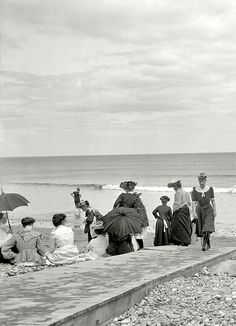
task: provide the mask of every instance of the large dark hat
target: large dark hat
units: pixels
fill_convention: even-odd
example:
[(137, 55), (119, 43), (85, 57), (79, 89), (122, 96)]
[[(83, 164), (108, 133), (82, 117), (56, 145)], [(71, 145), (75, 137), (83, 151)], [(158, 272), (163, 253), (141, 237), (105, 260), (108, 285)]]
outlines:
[(170, 180), (170, 181), (167, 185), (168, 188), (172, 188), (175, 184), (178, 184), (176, 183), (183, 181), (180, 179), (174, 179)]
[(170, 201), (170, 198), (168, 196), (164, 195), (160, 197), (160, 200), (163, 201), (163, 200)]
[(137, 184), (137, 182), (133, 181), (125, 181), (120, 183), (120, 188), (123, 188), (125, 190), (129, 190), (131, 188), (135, 188), (135, 187)]

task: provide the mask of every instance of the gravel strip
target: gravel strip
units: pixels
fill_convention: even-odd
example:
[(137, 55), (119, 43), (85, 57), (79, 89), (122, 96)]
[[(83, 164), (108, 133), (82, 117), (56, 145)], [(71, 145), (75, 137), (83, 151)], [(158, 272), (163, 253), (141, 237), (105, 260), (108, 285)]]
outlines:
[(106, 325), (113, 326), (121, 325), (138, 326), (177, 326), (182, 325), (191, 326), (210, 325), (214, 326), (227, 325), (236, 325), (236, 277), (231, 277), (227, 274), (220, 275), (216, 271), (205, 267), (202, 271), (189, 278), (178, 278), (164, 284), (161, 284), (139, 303), (123, 314), (115, 318)]

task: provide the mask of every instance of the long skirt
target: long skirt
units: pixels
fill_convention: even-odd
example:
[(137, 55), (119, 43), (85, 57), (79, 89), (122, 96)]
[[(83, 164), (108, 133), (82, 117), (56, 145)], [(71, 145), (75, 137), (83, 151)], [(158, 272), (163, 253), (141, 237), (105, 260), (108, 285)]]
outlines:
[(192, 229), (190, 217), (189, 209), (187, 205), (184, 205), (184, 206), (174, 212), (171, 225), (171, 240), (169, 240), (175, 244), (182, 245), (189, 245), (191, 242), (191, 233)]
[(167, 245), (169, 244), (170, 232), (170, 225), (169, 221), (165, 221), (161, 219), (157, 219), (156, 223), (155, 232), (154, 242), (154, 246), (158, 246)]
[(79, 253), (78, 248), (74, 245), (65, 245), (65, 246), (58, 248), (57, 247), (53, 253), (46, 252), (47, 259), (52, 263), (55, 264), (63, 264), (75, 262), (79, 260)]
[(211, 205), (203, 206), (197, 205), (196, 211), (197, 213), (198, 218), (196, 224), (196, 233), (198, 237), (202, 237), (204, 232), (211, 232), (209, 233), (215, 232), (214, 219), (213, 208)]
[(120, 239), (113, 235), (109, 234), (109, 245), (106, 251), (107, 253), (108, 254), (113, 256), (114, 255), (118, 255), (128, 253), (134, 251), (133, 245), (132, 243), (132, 239), (131, 235), (129, 235), (121, 239)]

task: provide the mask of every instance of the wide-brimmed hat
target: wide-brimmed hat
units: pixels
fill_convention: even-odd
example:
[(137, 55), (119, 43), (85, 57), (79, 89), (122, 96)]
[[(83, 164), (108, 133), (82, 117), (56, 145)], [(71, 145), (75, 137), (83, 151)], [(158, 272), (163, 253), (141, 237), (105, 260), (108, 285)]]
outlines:
[(170, 180), (170, 181), (167, 185), (167, 187), (171, 188), (172, 187), (179, 182), (183, 181), (181, 180), (183, 179), (174, 179)]
[(137, 184), (137, 182), (131, 180), (129, 181), (124, 181), (120, 183), (120, 188), (124, 188), (122, 189), (127, 190), (135, 188), (135, 187)]
[(168, 196), (164, 195), (160, 197), (160, 200), (163, 201), (163, 200), (170, 201), (170, 198)]
[(95, 230), (98, 229), (96, 230), (100, 229), (103, 229), (104, 228), (103, 221), (95, 221), (97, 222), (93, 223), (91, 227)]
[(198, 179), (201, 180), (207, 179), (207, 175), (203, 172), (199, 174)]

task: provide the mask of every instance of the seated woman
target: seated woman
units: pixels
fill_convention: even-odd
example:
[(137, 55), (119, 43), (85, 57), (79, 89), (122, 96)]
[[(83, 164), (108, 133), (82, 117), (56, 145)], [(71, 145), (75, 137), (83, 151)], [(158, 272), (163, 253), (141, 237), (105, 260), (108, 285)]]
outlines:
[(95, 234), (96, 232), (97, 237), (92, 239), (88, 244), (87, 248), (88, 252), (87, 256), (91, 259), (95, 259), (100, 258), (106, 256), (106, 250), (108, 247), (109, 243), (108, 236), (103, 233), (103, 222), (101, 221), (97, 221), (97, 222), (93, 224), (92, 229), (93, 227)]
[[(35, 219), (30, 217), (26, 217), (21, 220), (22, 225), (23, 229), (12, 236), (2, 247), (2, 254), (4, 258), (9, 260), (14, 264), (31, 266), (38, 265), (44, 265), (45, 261), (43, 258), (44, 254), (45, 254), (42, 243), (42, 237), (41, 233), (32, 230)], [(18, 251), (18, 253), (13, 252), (14, 246)]]
[(0, 212), (0, 262), (3, 263), (7, 263), (10, 261), (5, 259), (4, 259), (2, 255), (1, 250), (2, 246), (12, 237), (12, 231), (9, 226), (7, 222), (7, 217), (4, 213)]
[(55, 214), (52, 219), (53, 224), (55, 228), (51, 233), (50, 246), (49, 251), (45, 254), (48, 261), (53, 264), (62, 264), (74, 262), (79, 260), (79, 252), (77, 248), (74, 243), (74, 234), (73, 230), (69, 227), (65, 226), (66, 220), (66, 214)]

